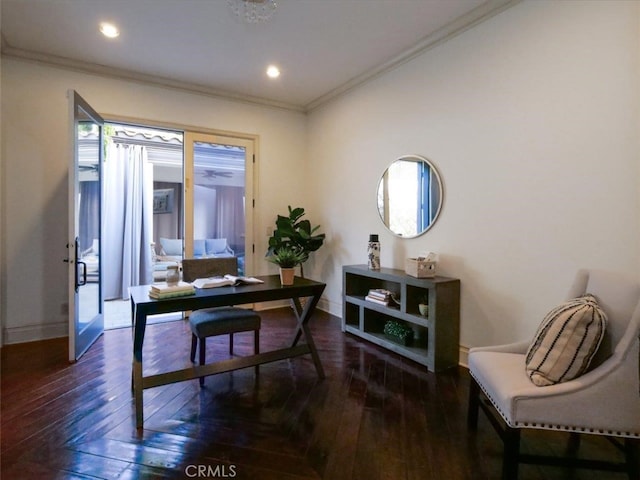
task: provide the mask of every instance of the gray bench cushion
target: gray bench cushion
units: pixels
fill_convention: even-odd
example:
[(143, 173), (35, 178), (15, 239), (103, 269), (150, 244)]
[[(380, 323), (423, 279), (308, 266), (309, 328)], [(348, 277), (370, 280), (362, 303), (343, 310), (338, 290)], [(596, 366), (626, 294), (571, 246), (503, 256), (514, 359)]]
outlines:
[(197, 310), (191, 313), (189, 319), (192, 332), (199, 338), (203, 338), (230, 333), (259, 329), (261, 323), (260, 316), (251, 310), (235, 307), (220, 307)]

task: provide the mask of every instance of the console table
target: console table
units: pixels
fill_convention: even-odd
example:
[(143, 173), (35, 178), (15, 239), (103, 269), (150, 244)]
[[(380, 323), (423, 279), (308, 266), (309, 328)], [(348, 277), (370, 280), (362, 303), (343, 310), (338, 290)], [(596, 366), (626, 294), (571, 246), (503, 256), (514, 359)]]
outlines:
[[(384, 347), (425, 366), (431, 371), (439, 371), (459, 365), (460, 279), (437, 276), (433, 278), (416, 278), (408, 275), (402, 270), (383, 268), (379, 270), (369, 270), (366, 265), (343, 266), (343, 307), (342, 330)], [(403, 325), (409, 326), (413, 331), (413, 341), (407, 346), (392, 341), (383, 333), (385, 324), (390, 320), (394, 320)], [(381, 289), (393, 291), (400, 304), (387, 306), (377, 304), (365, 299), (370, 289)], [(428, 303), (428, 316), (420, 315), (418, 304), (423, 302)]]
[[(148, 297), (150, 285), (130, 287), (130, 299), (134, 329), (132, 374), (137, 428), (143, 428), (143, 390), (158, 386), (248, 367), (307, 354), (311, 354), (318, 376), (324, 379), (324, 372), (308, 324), (315, 308), (325, 288), (326, 284), (307, 279), (296, 277), (293, 285), (281, 286), (279, 275), (257, 277), (265, 283), (248, 285), (198, 289), (194, 295), (159, 300)], [(238, 357), (200, 366), (193, 366), (185, 369), (143, 377), (143, 357), (142, 355), (147, 316), (155, 314), (187, 311), (219, 306), (240, 305), (277, 300), (293, 299), (296, 308), (294, 310), (298, 323), (294, 337), (289, 347), (244, 357)], [(297, 299), (309, 296), (303, 307)], [(303, 333), (306, 341), (304, 344), (297, 344)]]

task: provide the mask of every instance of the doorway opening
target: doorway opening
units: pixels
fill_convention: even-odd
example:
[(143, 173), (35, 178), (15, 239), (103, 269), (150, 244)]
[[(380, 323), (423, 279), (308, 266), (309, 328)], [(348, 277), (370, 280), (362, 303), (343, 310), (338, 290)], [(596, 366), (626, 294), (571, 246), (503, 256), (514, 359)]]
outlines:
[[(104, 128), (103, 203), (101, 242), (104, 257), (101, 263), (105, 329), (131, 327), (131, 311), (128, 298), (129, 286), (149, 284), (156, 281), (156, 257), (154, 251), (154, 237), (183, 238), (184, 206), (182, 195), (184, 178), (183, 132), (125, 124), (106, 123)], [(165, 203), (162, 209), (154, 208), (154, 191), (170, 192), (171, 204)], [(175, 314), (152, 316), (149, 323), (178, 320), (183, 316)]]
[[(252, 252), (252, 216), (246, 214), (246, 204), (253, 205), (251, 178), (253, 150), (251, 141), (181, 131), (119, 123), (106, 123), (104, 130), (103, 202), (102, 227), (99, 232), (102, 252), (86, 251), (87, 259), (100, 255), (105, 329), (131, 327), (131, 311), (128, 298), (128, 286), (165, 282), (168, 266), (181, 265), (182, 258), (237, 256), (242, 275), (252, 268)], [(148, 323), (181, 320), (181, 314), (151, 316)], [(206, 135), (204, 140), (197, 135)]]

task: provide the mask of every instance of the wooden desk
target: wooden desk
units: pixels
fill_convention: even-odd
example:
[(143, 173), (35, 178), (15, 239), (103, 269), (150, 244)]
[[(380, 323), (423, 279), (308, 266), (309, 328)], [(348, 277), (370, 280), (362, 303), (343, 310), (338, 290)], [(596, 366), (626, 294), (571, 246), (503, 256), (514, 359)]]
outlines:
[[(148, 295), (150, 285), (130, 287), (130, 299), (134, 329), (132, 378), (133, 382), (133, 393), (135, 397), (136, 424), (139, 429), (143, 427), (143, 390), (154, 387), (271, 362), (306, 354), (311, 354), (318, 376), (324, 379), (324, 373), (308, 324), (314, 310), (327, 284), (297, 277), (293, 286), (282, 286), (278, 275), (257, 277), (264, 280), (264, 284), (198, 289), (195, 295), (161, 300), (152, 299)], [(212, 307), (247, 304), (293, 298), (298, 325), (291, 346), (281, 349), (244, 357), (238, 357), (201, 366), (193, 366), (185, 369), (143, 377), (142, 355), (147, 315), (186, 311)], [(302, 297), (310, 297), (303, 308), (298, 300)], [(297, 344), (303, 333), (307, 343)]]

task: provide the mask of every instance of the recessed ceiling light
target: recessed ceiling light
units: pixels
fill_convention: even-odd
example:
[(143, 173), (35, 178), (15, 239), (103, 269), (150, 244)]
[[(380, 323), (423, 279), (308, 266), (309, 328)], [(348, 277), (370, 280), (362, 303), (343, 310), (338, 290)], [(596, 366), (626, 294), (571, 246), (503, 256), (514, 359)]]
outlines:
[(267, 69), (266, 71), (267, 75), (271, 78), (276, 78), (280, 76), (280, 72), (279, 68), (273, 65), (270, 65)]
[(120, 33), (117, 27), (114, 25), (110, 23), (106, 22), (102, 22), (101, 24), (100, 22), (100, 32), (105, 36), (109, 38), (114, 38), (118, 37)]

